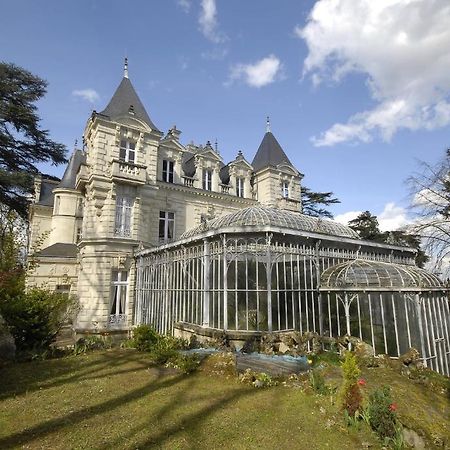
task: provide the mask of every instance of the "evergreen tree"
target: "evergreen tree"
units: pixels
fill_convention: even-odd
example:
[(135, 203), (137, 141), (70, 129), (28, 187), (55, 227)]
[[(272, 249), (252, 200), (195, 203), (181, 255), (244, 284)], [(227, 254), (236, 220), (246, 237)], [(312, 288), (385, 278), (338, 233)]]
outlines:
[(379, 228), (379, 224), (376, 216), (371, 214), (370, 211), (365, 211), (360, 214), (353, 220), (349, 221), (348, 225), (354, 230), (358, 233), (361, 239), (377, 241), (384, 241), (383, 236)]
[(31, 194), (33, 186), (33, 175), (39, 172), (36, 166), (39, 163), (50, 162), (56, 165), (66, 162), (64, 146), (53, 141), (48, 137), (48, 131), (40, 128), (37, 110), (35, 103), (45, 95), (47, 82), (22, 68), (10, 63), (0, 62), (0, 202), (14, 210), (25, 218), (27, 214), (27, 203), (26, 196)]
[(315, 217), (323, 217), (333, 219), (333, 214), (324, 207), (334, 204), (341, 203), (337, 198), (333, 197), (333, 192), (315, 192), (310, 189), (306, 187), (301, 187), (302, 213)]

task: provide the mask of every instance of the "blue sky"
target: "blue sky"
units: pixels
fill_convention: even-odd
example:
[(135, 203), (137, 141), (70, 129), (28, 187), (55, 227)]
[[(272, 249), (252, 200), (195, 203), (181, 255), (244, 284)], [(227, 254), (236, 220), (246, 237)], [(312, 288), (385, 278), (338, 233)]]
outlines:
[[(378, 215), (383, 228), (394, 228), (408, 221), (408, 191), (404, 180), (418, 168), (418, 159), (433, 163), (440, 159), (449, 145), (450, 94), (450, 6), (447, 0), (322, 0), (315, 1), (225, 0), (104, 1), (96, 0), (61, 1), (3, 0), (2, 5), (2, 25), (0, 29), (0, 59), (25, 67), (49, 82), (48, 93), (39, 104), (42, 125), (50, 130), (52, 138), (65, 144), (71, 151), (75, 139), (80, 140), (90, 112), (104, 108), (121, 80), (124, 55), (128, 55), (130, 77), (151, 118), (163, 132), (175, 124), (182, 132), (182, 143), (216, 141), (226, 162), (234, 158), (241, 149), (250, 163), (264, 134), (266, 115), (270, 116), (272, 130), (293, 163), (305, 175), (304, 184), (313, 189), (333, 191), (342, 203), (332, 208), (339, 221), (350, 218), (358, 211), (369, 210)], [(60, 176), (64, 168), (51, 166), (47, 171)]]

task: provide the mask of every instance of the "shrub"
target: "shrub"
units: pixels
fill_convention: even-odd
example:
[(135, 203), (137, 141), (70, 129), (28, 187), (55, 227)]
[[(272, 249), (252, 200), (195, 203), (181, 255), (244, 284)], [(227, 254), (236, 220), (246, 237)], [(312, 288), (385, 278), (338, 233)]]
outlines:
[(140, 351), (151, 351), (158, 342), (160, 335), (151, 326), (147, 325), (138, 325), (133, 331), (133, 336), (131, 346), (135, 348)]
[(330, 388), (326, 385), (325, 380), (322, 374), (319, 370), (312, 370), (310, 373), (309, 380), (311, 387), (316, 394), (322, 395), (326, 395), (330, 393)]
[(14, 296), (2, 298), (0, 302), (0, 313), (4, 318), (14, 338), (18, 350), (24, 352), (38, 352), (48, 349), (55, 340), (58, 333), (65, 321), (73, 316), (77, 308), (77, 303), (75, 299), (66, 295), (48, 291), (43, 289), (34, 288), (29, 291)]
[(90, 351), (110, 348), (112, 347), (112, 343), (110, 338), (105, 338), (98, 336), (88, 336), (83, 338), (78, 339), (74, 346), (74, 354), (76, 355), (83, 354)]
[(383, 386), (383, 387), (372, 392), (369, 397), (369, 403), (367, 408), (370, 426), (381, 438), (395, 438), (397, 431), (396, 405), (393, 401), (391, 395), (389, 386)]
[(195, 371), (199, 366), (201, 361), (198, 355), (194, 354), (190, 355), (186, 355), (178, 354), (174, 363), (173, 362), (173, 367), (174, 367), (180, 370), (185, 374), (189, 374)]
[(344, 380), (341, 392), (341, 403), (342, 407), (348, 414), (348, 416), (353, 417), (361, 410), (362, 402), (362, 396), (358, 382), (361, 372), (358, 366), (355, 355), (351, 352), (347, 352), (344, 360), (341, 365)]

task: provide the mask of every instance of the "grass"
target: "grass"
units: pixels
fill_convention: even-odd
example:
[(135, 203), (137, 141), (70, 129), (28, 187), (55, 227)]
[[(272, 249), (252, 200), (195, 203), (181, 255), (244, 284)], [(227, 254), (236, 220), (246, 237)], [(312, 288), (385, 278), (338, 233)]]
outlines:
[(177, 371), (152, 365), (146, 355), (132, 350), (114, 349), (64, 359), (19, 363), (1, 369), (0, 398), (0, 448), (59, 449), (134, 449), (155, 448), (212, 449), (216, 448), (239, 449), (359, 449), (369, 445), (372, 450), (382, 448), (375, 436), (364, 424), (358, 429), (346, 428), (342, 415), (328, 397), (317, 396), (294, 387), (279, 386), (267, 389), (256, 389), (238, 382), (235, 377), (220, 375), (206, 363), (203, 370), (190, 375), (184, 375)]

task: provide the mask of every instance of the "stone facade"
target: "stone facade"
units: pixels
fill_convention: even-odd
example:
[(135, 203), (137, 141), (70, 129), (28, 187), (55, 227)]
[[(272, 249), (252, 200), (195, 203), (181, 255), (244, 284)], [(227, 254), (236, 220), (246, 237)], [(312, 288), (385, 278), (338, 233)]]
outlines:
[(197, 226), (203, 221), (260, 203), (284, 209), (301, 211), (300, 190), (301, 175), (289, 161), (271, 132), (267, 131), (255, 158), (259, 168), (252, 167), (240, 151), (235, 160), (225, 164), (217, 150), (208, 142), (205, 146), (181, 145), (180, 132), (175, 126), (165, 134), (158, 130), (148, 116), (126, 74), (106, 109), (100, 113), (94, 111), (87, 123), (84, 133), (83, 148), (75, 150), (61, 182), (36, 178), (35, 198), (30, 209), (31, 234), (29, 247), (36, 250), (38, 264), (29, 275), (29, 285), (44, 285), (52, 289), (67, 291), (78, 296), (82, 308), (75, 323), (76, 332), (126, 331), (133, 324), (135, 270), (133, 256), (139, 250), (150, 248), (178, 239), (187, 230)]

